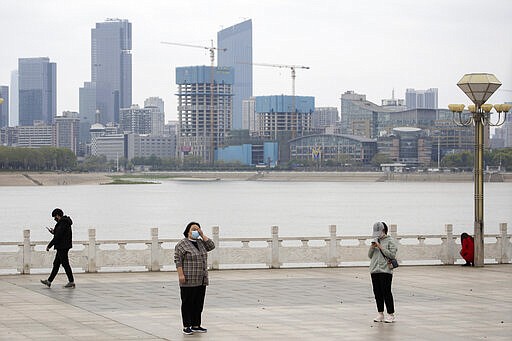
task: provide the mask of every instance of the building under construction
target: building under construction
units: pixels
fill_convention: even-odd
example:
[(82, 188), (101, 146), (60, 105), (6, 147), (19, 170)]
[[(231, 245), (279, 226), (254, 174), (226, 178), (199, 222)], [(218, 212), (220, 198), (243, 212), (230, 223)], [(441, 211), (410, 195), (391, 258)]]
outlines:
[(178, 151), (180, 159), (188, 154), (202, 157), (204, 161), (213, 162), (214, 152), (216, 148), (224, 145), (225, 137), (231, 128), (232, 120), (232, 104), (234, 73), (231, 67), (190, 66), (176, 68), (176, 83), (178, 87), (178, 118), (179, 122), (178, 129)]

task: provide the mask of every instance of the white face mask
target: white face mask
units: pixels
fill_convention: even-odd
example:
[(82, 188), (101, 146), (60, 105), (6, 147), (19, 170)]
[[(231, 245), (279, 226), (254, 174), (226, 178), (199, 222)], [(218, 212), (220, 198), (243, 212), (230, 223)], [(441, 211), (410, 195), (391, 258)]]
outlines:
[(200, 235), (198, 231), (197, 230), (193, 230), (195, 231), (192, 231), (191, 235), (193, 239), (198, 239)]

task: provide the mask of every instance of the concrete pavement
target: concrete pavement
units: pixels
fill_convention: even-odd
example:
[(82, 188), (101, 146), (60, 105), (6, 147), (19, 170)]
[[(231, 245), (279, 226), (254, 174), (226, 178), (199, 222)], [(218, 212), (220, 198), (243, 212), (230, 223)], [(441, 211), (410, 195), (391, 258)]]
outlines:
[(63, 289), (67, 277), (60, 272), (50, 290), (38, 282), (48, 275), (0, 275), (0, 340), (230, 340), (375, 340), (505, 340), (512, 340), (512, 265), (489, 265), (483, 268), (470, 268), (457, 266), (403, 266), (394, 271), (393, 288), (398, 321), (394, 324), (372, 323), (376, 310), (367, 268), (318, 268), (266, 270), (233, 270), (211, 271), (202, 323), (209, 333), (186, 336), (181, 333), (180, 303), (176, 272), (160, 272), (76, 274), (77, 289)]

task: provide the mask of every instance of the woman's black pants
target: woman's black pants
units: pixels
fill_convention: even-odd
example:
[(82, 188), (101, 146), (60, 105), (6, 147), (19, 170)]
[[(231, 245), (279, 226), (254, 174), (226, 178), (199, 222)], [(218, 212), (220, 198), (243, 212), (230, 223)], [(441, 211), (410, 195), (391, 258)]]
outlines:
[(203, 309), (206, 290), (206, 285), (201, 286), (191, 287), (180, 287), (180, 292), (182, 304), (181, 306), (181, 310), (183, 325), (184, 327), (201, 326), (201, 316)]
[(61, 264), (65, 270), (69, 282), (74, 282), (74, 279), (68, 256), (69, 249), (57, 249), (57, 251), (53, 264), (53, 268), (51, 273), (48, 279), (49, 282), (52, 282), (56, 276), (59, 270)]
[(376, 302), (378, 312), (384, 312), (384, 305), (385, 303), (388, 314), (393, 314), (395, 310), (394, 309), (394, 305), (393, 296), (391, 290), (392, 278), (392, 274), (386, 273), (372, 273), (371, 275), (373, 290)]

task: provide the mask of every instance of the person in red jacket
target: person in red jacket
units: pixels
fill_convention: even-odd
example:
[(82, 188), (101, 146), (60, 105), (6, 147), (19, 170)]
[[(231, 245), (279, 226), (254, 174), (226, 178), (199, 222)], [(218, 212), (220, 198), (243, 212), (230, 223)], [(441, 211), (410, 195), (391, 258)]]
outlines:
[(461, 236), (461, 249), (460, 254), (462, 257), (466, 262), (463, 266), (474, 266), (474, 238), (466, 233), (462, 233)]

